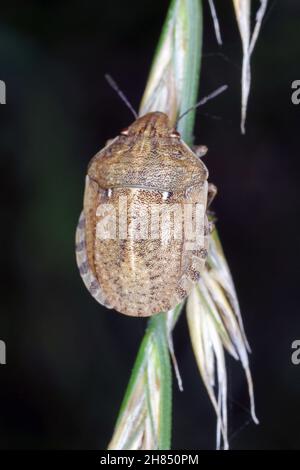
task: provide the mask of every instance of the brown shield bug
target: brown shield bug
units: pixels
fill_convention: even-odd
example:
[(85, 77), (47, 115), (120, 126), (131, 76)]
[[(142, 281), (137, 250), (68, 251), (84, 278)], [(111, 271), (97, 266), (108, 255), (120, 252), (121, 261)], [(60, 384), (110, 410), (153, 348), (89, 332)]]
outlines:
[[(203, 270), (207, 256), (209, 229), (206, 212), (209, 188), (207, 168), (194, 152), (182, 140), (179, 133), (171, 125), (166, 114), (159, 112), (151, 112), (137, 119), (93, 157), (87, 171), (83, 208), (76, 231), (76, 256), (81, 277), (92, 296), (101, 304), (130, 316), (149, 316), (173, 308), (187, 296)], [(196, 224), (196, 242), (186, 228), (188, 218), (190, 232)], [(200, 147), (200, 152), (204, 153), (204, 147)]]

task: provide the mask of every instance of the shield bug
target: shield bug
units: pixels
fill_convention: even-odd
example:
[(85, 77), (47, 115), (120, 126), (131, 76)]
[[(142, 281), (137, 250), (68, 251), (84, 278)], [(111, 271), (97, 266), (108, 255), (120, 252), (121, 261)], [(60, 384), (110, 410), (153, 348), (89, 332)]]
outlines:
[(148, 316), (171, 309), (187, 296), (203, 270), (207, 256), (209, 228), (206, 214), (208, 195), (207, 168), (194, 152), (182, 140), (179, 133), (170, 123), (167, 115), (160, 112), (151, 112), (137, 119), (95, 155), (89, 164), (86, 179), (83, 208), (76, 231), (76, 254), (78, 267), (83, 280), (91, 295), (101, 304), (130, 316)]

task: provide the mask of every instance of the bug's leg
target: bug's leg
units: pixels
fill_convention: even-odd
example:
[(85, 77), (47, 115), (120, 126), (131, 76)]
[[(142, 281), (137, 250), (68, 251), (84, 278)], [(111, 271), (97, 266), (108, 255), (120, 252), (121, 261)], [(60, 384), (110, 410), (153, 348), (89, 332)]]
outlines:
[(89, 291), (92, 296), (101, 304), (108, 308), (112, 308), (107, 302), (104, 294), (100, 286), (98, 281), (93, 272), (89, 264), (87, 255), (85, 235), (85, 220), (84, 213), (82, 210), (79, 220), (76, 231), (76, 259), (80, 274), (86, 287)]
[(217, 194), (217, 188), (214, 184), (210, 183), (208, 183), (208, 189), (207, 204), (207, 208), (209, 208), (211, 206), (212, 202)]
[(198, 158), (202, 158), (207, 153), (208, 149), (205, 145), (194, 145), (192, 148), (193, 152), (195, 153)]
[[(214, 184), (210, 183), (208, 185), (207, 208), (208, 209), (209, 209), (214, 199), (217, 194), (217, 188)], [(215, 223), (216, 219), (214, 215), (214, 212), (208, 210), (208, 211), (207, 212), (209, 219), (208, 226), (208, 230), (210, 234), (214, 231), (215, 227)]]

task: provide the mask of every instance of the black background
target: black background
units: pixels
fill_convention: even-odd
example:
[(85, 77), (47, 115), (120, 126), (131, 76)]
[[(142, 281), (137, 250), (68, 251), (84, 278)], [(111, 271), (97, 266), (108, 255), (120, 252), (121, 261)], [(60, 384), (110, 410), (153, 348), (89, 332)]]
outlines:
[[(85, 170), (90, 159), (104, 143), (132, 121), (131, 114), (103, 79), (105, 72), (111, 73), (137, 109), (168, 5), (166, 1), (47, 2), (11, 0), (8, 5), (1, 4), (0, 35), (0, 77), (7, 85), (7, 104), (0, 107), (1, 191), (1, 298), (0, 337), (7, 343), (7, 365), (0, 365), (0, 448), (101, 449), (107, 446), (135, 356), (146, 325), (145, 320), (128, 318), (100, 307), (88, 294), (77, 271), (74, 256), (74, 233), (82, 202)], [(299, 230), (299, 158), (300, 106), (291, 104), (291, 81), (299, 79), (300, 33), (300, 6), (298, 1), (271, 1), (252, 60), (252, 80), (246, 136), (241, 136), (239, 130), (240, 103), (241, 43), (231, 2), (215, 1), (225, 45), (220, 49), (216, 43), (208, 7), (204, 1), (204, 39), (200, 97), (227, 82), (229, 91), (198, 111), (195, 132), (196, 142), (206, 144), (210, 152), (204, 160), (220, 192), (214, 205), (218, 218), (218, 228), (237, 288), (247, 333), (253, 350), (251, 361), (260, 426), (250, 422), (246, 382), (240, 365), (228, 357), (230, 446), (235, 449), (300, 449), (300, 368), (291, 364), (291, 342), (300, 338), (298, 271)], [(215, 417), (195, 364), (183, 314), (175, 330), (175, 345), (185, 391), (181, 394), (174, 386), (173, 449), (213, 449), (215, 444)]]

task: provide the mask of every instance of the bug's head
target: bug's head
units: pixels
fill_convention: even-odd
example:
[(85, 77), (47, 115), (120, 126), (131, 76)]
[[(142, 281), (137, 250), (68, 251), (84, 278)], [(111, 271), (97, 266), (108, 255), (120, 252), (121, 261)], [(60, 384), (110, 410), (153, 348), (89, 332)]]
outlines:
[(171, 126), (168, 116), (164, 113), (156, 111), (148, 113), (141, 117), (135, 120), (128, 128), (124, 129), (121, 133), (122, 135), (134, 137), (139, 136), (146, 138), (159, 137), (171, 137), (180, 138), (180, 134)]

